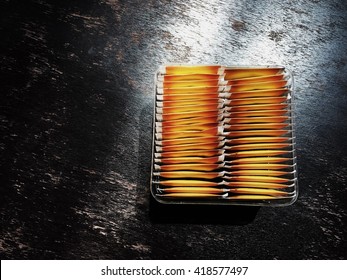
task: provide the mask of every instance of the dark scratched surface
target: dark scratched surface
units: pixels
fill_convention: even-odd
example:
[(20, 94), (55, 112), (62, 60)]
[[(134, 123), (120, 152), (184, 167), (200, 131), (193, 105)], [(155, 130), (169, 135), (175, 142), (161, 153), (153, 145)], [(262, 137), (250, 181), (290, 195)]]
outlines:
[[(105, 0), (94, 1), (0, 0), (0, 93), (0, 259), (346, 259), (347, 173), (347, 2), (343, 0), (254, 1), (204, 0), (179, 1)], [(281, 64), (291, 70), (295, 78), (296, 128), (300, 197), (292, 206), (278, 208), (202, 207), (163, 207), (151, 202), (149, 191), (153, 104), (153, 76), (159, 65), (173, 62), (236, 65), (256, 65)]]

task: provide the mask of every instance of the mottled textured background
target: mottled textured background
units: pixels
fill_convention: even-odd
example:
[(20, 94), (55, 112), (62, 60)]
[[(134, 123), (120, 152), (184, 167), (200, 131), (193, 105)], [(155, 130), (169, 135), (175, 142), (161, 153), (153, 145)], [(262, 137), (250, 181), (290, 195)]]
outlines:
[[(0, 259), (331, 259), (346, 259), (347, 174), (347, 4), (345, 0), (252, 1), (214, 0), (169, 1), (161, 0), (141, 1), (102, 0), (96, 1), (0, 0), (0, 67), (1, 71), (0, 82)], [(191, 207), (163, 207), (150, 202), (149, 187), (153, 102), (153, 76), (159, 65), (172, 62), (235, 65), (253, 65), (282, 64), (292, 71), (295, 77), (297, 145), (300, 195), (295, 205), (283, 208)]]

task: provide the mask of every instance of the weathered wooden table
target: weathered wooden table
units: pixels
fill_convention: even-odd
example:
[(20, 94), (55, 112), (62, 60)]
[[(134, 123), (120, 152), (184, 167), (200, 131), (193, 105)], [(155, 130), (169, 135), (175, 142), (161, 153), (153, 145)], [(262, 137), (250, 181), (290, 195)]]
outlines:
[[(59, 1), (41, 0), (13, 1), (5, 0), (0, 3), (1, 38), (0, 43), (1, 70), (0, 83), (1, 96), (0, 111), (0, 255), (2, 259), (276, 259), (345, 259), (347, 255), (346, 239), (347, 193), (346, 187), (347, 173), (347, 52), (347, 1), (243, 1), (212, 0), (172, 1), (126, 1), (112, 0), (90, 1)], [(295, 77), (297, 146), (300, 196), (294, 205), (282, 208), (198, 207), (163, 207), (150, 201), (149, 184), (152, 128), (154, 74), (160, 64), (173, 62), (236, 65), (256, 65), (279, 64), (291, 69)]]

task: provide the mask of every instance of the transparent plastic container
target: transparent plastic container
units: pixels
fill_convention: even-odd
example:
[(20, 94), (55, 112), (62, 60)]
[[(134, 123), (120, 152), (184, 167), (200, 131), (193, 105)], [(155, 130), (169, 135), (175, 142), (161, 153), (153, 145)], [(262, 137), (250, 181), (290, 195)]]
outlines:
[(164, 65), (159, 68), (155, 76), (155, 100), (153, 124), (152, 160), (150, 190), (157, 202), (168, 204), (206, 204), (264, 206), (285, 206), (294, 203), (298, 195), (297, 165), (295, 147), (294, 114), (294, 83), (292, 73), (283, 66), (274, 65), (268, 66), (179, 65)]

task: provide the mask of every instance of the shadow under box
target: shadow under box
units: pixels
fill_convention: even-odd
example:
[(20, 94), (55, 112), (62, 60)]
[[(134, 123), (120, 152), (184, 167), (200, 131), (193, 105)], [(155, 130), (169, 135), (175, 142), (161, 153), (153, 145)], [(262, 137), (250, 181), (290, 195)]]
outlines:
[(150, 218), (153, 223), (191, 223), (196, 224), (200, 223), (209, 224), (218, 224), (241, 225), (245, 225), (253, 222), (261, 206), (245, 206), (219, 205), (173, 204), (162, 204), (155, 200), (151, 194), (149, 197), (150, 200), (149, 209)]

